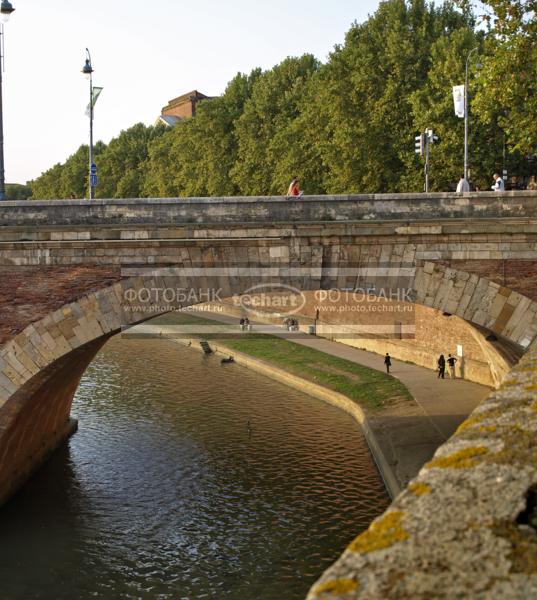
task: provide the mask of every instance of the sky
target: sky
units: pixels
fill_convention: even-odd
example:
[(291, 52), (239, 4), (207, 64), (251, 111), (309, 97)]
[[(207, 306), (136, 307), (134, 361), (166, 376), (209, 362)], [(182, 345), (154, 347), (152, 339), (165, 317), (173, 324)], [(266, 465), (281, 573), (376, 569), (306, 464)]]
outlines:
[(379, 0), (142, 0), (56, 0), (52, 3), (35, 0), (10, 0), (15, 10), (4, 29), (3, 113), (6, 178), (7, 183), (22, 183), (35, 178), (58, 162), (63, 162), (89, 139), (89, 118), (84, 114), (89, 98), (89, 83), (81, 73), (89, 47), (94, 71), (93, 84), (104, 88), (96, 104), (94, 120), (94, 140), (108, 141), (136, 123), (153, 124), (169, 100), (195, 89), (209, 96), (222, 95), (227, 84), (238, 72), (247, 73), (257, 67), (269, 69), (287, 57), (311, 53), (324, 62), (336, 44), (343, 43), (345, 34), (354, 21), (362, 22), (378, 8)]

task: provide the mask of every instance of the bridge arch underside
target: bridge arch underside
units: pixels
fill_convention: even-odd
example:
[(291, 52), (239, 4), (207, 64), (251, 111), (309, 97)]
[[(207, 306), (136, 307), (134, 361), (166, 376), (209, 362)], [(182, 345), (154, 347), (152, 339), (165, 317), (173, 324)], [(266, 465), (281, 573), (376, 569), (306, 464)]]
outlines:
[(272, 269), (176, 268), (130, 270), (129, 276), (61, 307), (30, 325), (0, 348), (0, 502), (5, 501), (33, 470), (41, 464), (46, 455), (67, 437), (73, 426), (70, 422), (71, 402), (81, 377), (95, 355), (108, 338), (125, 328), (165, 313), (204, 301), (242, 295), (250, 290), (258, 293), (262, 290), (372, 289), (386, 294), (411, 293), (413, 302), (458, 316), (526, 349), (537, 334), (537, 302), (479, 276), (432, 263), (426, 263), (419, 267), (386, 267), (374, 270), (329, 269), (301, 268), (276, 271)]

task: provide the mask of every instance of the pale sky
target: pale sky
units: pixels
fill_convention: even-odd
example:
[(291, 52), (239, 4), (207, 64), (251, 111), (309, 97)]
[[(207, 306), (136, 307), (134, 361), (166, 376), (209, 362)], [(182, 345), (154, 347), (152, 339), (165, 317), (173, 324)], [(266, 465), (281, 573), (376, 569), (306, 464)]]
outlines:
[(84, 113), (89, 97), (89, 83), (81, 73), (85, 58), (85, 47), (90, 49), (94, 71), (93, 84), (104, 88), (95, 108), (94, 139), (106, 142), (137, 122), (153, 124), (168, 100), (195, 89), (210, 96), (222, 94), (227, 83), (239, 72), (248, 73), (255, 67), (269, 69), (287, 57), (311, 53), (324, 62), (336, 43), (343, 43), (345, 33), (354, 21), (362, 22), (378, 8), (379, 0), (165, 0), (54, 0), (11, 0), (15, 11), (4, 28), (5, 68), (3, 75), (3, 103), (6, 179), (10, 183), (25, 183), (74, 153), (80, 145), (89, 141), (89, 120)]

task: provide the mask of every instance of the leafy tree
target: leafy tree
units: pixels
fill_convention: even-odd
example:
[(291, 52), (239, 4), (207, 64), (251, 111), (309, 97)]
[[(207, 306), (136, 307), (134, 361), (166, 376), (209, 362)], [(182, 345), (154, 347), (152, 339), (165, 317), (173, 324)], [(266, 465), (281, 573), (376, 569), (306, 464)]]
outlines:
[(469, 0), (459, 0), (458, 4), (468, 11), (472, 7), (480, 12), (489, 29), (487, 37), (487, 55), (480, 78), (480, 85), (476, 100), (476, 109), (483, 120), (490, 123), (498, 117), (498, 123), (505, 133), (507, 144), (511, 152), (535, 153), (537, 144), (537, 22), (535, 17), (537, 10), (537, 0), (492, 0), (476, 3)]
[[(68, 199), (72, 197), (80, 198), (89, 197), (88, 191), (89, 149), (88, 145), (82, 145), (74, 154), (69, 157), (63, 165), (59, 163), (55, 165), (50, 169), (43, 173), (40, 177), (33, 181), (29, 182), (32, 189), (32, 195), (31, 199)], [(100, 141), (94, 145), (94, 155), (96, 158), (100, 156), (106, 147), (104, 143)]]
[(161, 135), (151, 140), (148, 146), (148, 155), (145, 164), (146, 175), (144, 179), (143, 188), (143, 195), (147, 197), (172, 197), (179, 196), (178, 191), (174, 185), (173, 179), (177, 164), (172, 155), (173, 142), (173, 138), (177, 131), (176, 129), (166, 129)]
[(284, 194), (292, 174), (278, 167), (280, 159), (295, 140), (286, 136), (286, 128), (299, 114), (300, 101), (308, 80), (319, 67), (318, 61), (311, 55), (305, 55), (299, 58), (288, 58), (272, 69), (259, 76), (253, 85), (251, 97), (245, 103), (243, 113), (236, 122), (236, 134), (238, 145), (237, 160), (231, 172), (232, 179), (242, 193), (247, 195)]
[(235, 133), (235, 123), (242, 113), (245, 103), (251, 95), (253, 86), (262, 71), (256, 69), (249, 75), (238, 74), (228, 85), (222, 97), (203, 102), (198, 106), (195, 118), (181, 122), (158, 139), (150, 143), (146, 168), (147, 175), (144, 188), (146, 194), (164, 196), (227, 196), (239, 193), (239, 187), (231, 180), (230, 172), (237, 159), (237, 141)]
[(32, 194), (32, 191), (29, 185), (15, 184), (6, 184), (6, 196), (7, 200), (26, 200), (30, 198)]
[[(466, 23), (466, 19), (448, 3), (439, 8), (428, 6), (424, 0), (390, 0), (380, 4), (378, 11), (363, 24), (354, 24), (346, 36), (344, 45), (336, 47), (318, 80), (321, 87), (314, 92), (314, 103), (320, 110), (315, 118), (311, 106), (308, 113), (314, 118), (315, 130), (319, 132), (319, 152), (323, 166), (324, 185), (319, 186), (332, 193), (396, 191), (409, 188), (409, 181), (416, 179), (414, 172), (410, 180), (404, 173), (410, 163), (414, 171), (419, 172), (418, 162), (413, 162), (413, 140), (415, 129), (412, 96), (415, 92), (426, 88), (431, 61), (431, 48), (438, 39), (446, 37)], [(413, 189), (420, 189), (416, 181)]]
[(129, 198), (142, 197), (144, 188), (145, 164), (148, 158), (148, 146), (150, 141), (160, 136), (164, 131), (164, 126), (148, 127), (141, 123), (139, 123), (121, 132), (119, 136), (110, 142), (99, 158), (99, 183), (96, 189), (96, 197), (101, 198)]
[[(470, 164), (473, 181), (483, 188), (489, 187), (491, 173), (505, 167), (523, 176), (532, 168), (525, 155), (534, 156), (537, 143), (537, 54), (535, 13), (537, 0), (493, 0), (478, 3), (467, 0), (447, 0), (440, 6), (426, 0), (382, 0), (375, 14), (362, 24), (353, 24), (341, 46), (336, 46), (323, 66), (310, 54), (286, 59), (268, 71), (255, 70), (249, 75), (238, 74), (229, 84), (221, 97), (200, 103), (195, 118), (179, 122), (173, 129), (136, 124), (108, 143), (96, 145), (99, 181), (97, 197), (162, 196), (166, 197), (283, 194), (292, 176), (299, 175), (306, 193), (338, 193), (420, 191), (423, 187), (423, 161), (414, 154), (414, 136), (430, 127), (441, 137), (441, 143), (432, 147), (430, 158), (431, 190), (446, 190), (455, 184), (463, 166), (464, 122), (453, 114), (452, 87), (464, 81), (466, 59), (471, 49), (479, 47), (478, 59), (470, 63)], [(55, 165), (31, 183), (34, 198), (64, 198), (87, 195), (87, 147), (83, 146), (62, 165)], [(478, 60), (484, 68), (476, 70)]]
[(40, 175), (41, 176), (35, 180), (29, 182), (32, 189), (32, 195), (31, 199), (57, 199), (61, 198), (58, 191), (59, 189), (59, 182), (62, 170), (62, 165), (58, 163)]
[[(483, 48), (483, 36), (468, 26), (453, 31), (449, 36), (442, 36), (431, 47), (431, 64), (427, 78), (427, 85), (410, 95), (416, 135), (429, 127), (440, 137), (440, 143), (430, 146), (430, 191), (446, 191), (454, 188), (463, 170), (464, 156), (464, 120), (457, 117), (454, 112), (452, 96), (452, 86), (464, 83), (466, 59), (470, 51), (476, 47)], [(471, 180), (483, 186), (483, 180), (487, 181), (495, 168), (495, 157), (501, 156), (503, 137), (498, 135), (495, 125), (485, 125), (470, 112), (472, 117), (469, 137)], [(401, 191), (416, 191), (416, 180), (423, 184), (423, 161), (415, 155), (407, 154), (405, 171), (401, 178)], [(476, 87), (475, 66), (470, 71), (470, 88), (472, 92)], [(479, 142), (484, 139), (488, 139), (487, 145)]]

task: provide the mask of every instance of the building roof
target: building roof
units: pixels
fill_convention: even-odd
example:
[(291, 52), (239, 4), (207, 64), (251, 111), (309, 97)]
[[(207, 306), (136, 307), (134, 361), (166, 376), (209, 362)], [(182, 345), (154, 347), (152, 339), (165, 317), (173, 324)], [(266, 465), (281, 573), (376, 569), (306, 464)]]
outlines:
[(163, 107), (162, 112), (173, 108), (191, 101), (198, 101), (204, 99), (209, 99), (209, 97), (195, 90), (192, 91), (170, 100), (167, 106)]
[(184, 119), (182, 118), (177, 116), (171, 115), (165, 115), (161, 114), (158, 118), (155, 124), (163, 123), (167, 126), (173, 127), (176, 123)]

